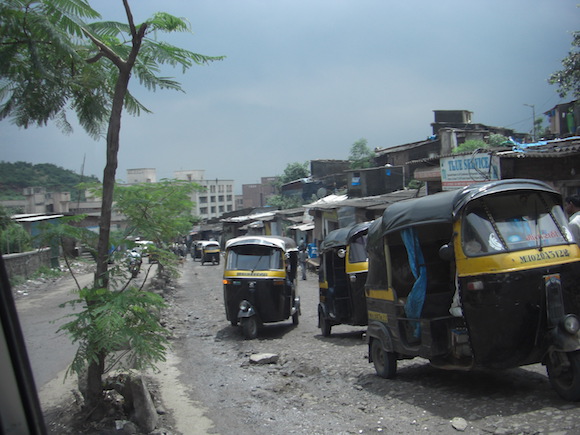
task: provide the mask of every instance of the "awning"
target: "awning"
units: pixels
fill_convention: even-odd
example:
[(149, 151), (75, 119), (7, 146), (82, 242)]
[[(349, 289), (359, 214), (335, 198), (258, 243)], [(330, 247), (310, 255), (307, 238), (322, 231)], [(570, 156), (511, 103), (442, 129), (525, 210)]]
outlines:
[(304, 232), (311, 230), (313, 230), (315, 227), (314, 223), (307, 223), (305, 224), (301, 224), (289, 226), (288, 229), (292, 230), (296, 230)]

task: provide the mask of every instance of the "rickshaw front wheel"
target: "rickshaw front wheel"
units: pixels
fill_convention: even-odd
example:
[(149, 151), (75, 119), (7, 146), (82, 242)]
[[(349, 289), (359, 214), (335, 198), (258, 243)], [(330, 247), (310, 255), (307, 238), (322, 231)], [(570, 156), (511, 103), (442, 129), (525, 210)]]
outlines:
[(258, 323), (255, 315), (250, 317), (245, 317), (240, 319), (240, 323), (242, 328), (243, 334), (246, 339), (256, 339), (258, 332)]
[(383, 348), (380, 339), (374, 338), (371, 344), (371, 355), (376, 372), (379, 376), (387, 379), (391, 379), (395, 376), (397, 368), (397, 362), (396, 355), (392, 352), (385, 351)]
[(292, 321), (293, 325), (298, 325), (299, 323), (299, 316), (300, 314), (298, 310), (293, 314), (292, 315)]
[(322, 335), (322, 336), (327, 337), (331, 335), (331, 328), (332, 326), (329, 320), (324, 316), (323, 312), (319, 311), (319, 323)]
[[(570, 352), (565, 355), (550, 355), (547, 362), (547, 370), (550, 382), (552, 386), (559, 396), (566, 400), (573, 401), (580, 401), (580, 350), (574, 352)], [(561, 356), (568, 359), (569, 364), (563, 364)]]

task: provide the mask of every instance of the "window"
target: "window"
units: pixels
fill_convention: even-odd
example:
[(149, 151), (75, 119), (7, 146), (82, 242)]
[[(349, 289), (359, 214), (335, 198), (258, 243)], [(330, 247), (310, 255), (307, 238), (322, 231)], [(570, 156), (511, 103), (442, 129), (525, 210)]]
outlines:
[(534, 193), (523, 193), (514, 194), (510, 193), (483, 198), (473, 202), (465, 209), (462, 233), (463, 250), (467, 256), (474, 256), (494, 254), (500, 252), (510, 252), (519, 250), (564, 244), (567, 239), (571, 241), (571, 237), (567, 232), (566, 219), (560, 207), (550, 195)]
[(223, 193), (224, 191), (224, 185), (219, 185), (218, 188), (218, 192)]
[(216, 198), (215, 196), (211, 196), (210, 201), (211, 199), (211, 203), (215, 203), (216, 202)]
[(211, 185), (210, 188), (210, 193), (215, 193), (216, 191), (216, 187), (215, 185)]
[(227, 185), (226, 187), (226, 191), (228, 192), (232, 192), (233, 188), (232, 190), (232, 185)]
[(228, 254), (227, 259), (226, 269), (251, 270), (282, 270), (284, 266), (281, 251), (277, 249), (256, 245), (246, 245), (233, 248)]
[(363, 262), (367, 261), (367, 256), (366, 245), (367, 235), (363, 234), (351, 241), (349, 249), (349, 262), (352, 263)]
[(216, 208), (215, 206), (211, 206), (211, 213), (214, 214), (216, 213)]
[(225, 206), (221, 205), (219, 207), (219, 212), (222, 213), (224, 212), (224, 207)]
[(208, 212), (208, 208), (206, 207), (201, 207), (200, 210), (200, 214), (207, 214)]
[(205, 196), (200, 196), (199, 198), (199, 202), (203, 204), (207, 203), (207, 197)]
[(218, 200), (218, 202), (224, 202), (224, 195), (219, 195)]
[(232, 201), (232, 195), (227, 195), (226, 198), (227, 201), (230, 202)]

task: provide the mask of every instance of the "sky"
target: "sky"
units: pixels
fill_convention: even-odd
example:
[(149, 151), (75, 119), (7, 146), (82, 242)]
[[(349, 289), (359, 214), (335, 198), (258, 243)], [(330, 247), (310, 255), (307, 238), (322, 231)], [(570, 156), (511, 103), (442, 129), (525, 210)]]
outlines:
[[(563, 68), (561, 62), (571, 50), (572, 32), (580, 29), (580, 11), (577, 0), (323, 0), (130, 0), (135, 21), (142, 22), (159, 10), (187, 19), (193, 32), (176, 35), (157, 34), (157, 38), (203, 55), (226, 56), (225, 60), (191, 68), (183, 74), (181, 68), (162, 71), (180, 82), (184, 92), (166, 90), (146, 91), (133, 76), (129, 90), (154, 113), (134, 117), (123, 114), (117, 179), (126, 181), (126, 169), (156, 168), (158, 179), (173, 178), (173, 171), (203, 169), (206, 179), (234, 179), (236, 193), (241, 193), (242, 184), (259, 183), (261, 177), (281, 175), (288, 164), (319, 159), (348, 159), (352, 144), (364, 137), (371, 149), (389, 147), (426, 139), (430, 134), (435, 110), (470, 110), (473, 122), (530, 133), (534, 110), (537, 117), (556, 105), (571, 100), (559, 98), (556, 87), (547, 83), (550, 74)], [(5, 120), (0, 121), (0, 160), (10, 162), (50, 163), (101, 179), (105, 161), (105, 139), (92, 140), (78, 125), (70, 135), (65, 135), (53, 125), (20, 129)], [(121, 0), (91, 1), (105, 20), (125, 21)]]

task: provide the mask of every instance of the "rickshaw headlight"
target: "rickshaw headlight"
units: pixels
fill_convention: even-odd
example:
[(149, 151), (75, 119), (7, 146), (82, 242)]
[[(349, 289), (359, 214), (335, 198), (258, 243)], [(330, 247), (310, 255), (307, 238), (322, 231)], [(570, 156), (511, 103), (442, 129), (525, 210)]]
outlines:
[(562, 320), (561, 324), (564, 330), (570, 334), (574, 335), (575, 334), (580, 330), (580, 322), (578, 318), (574, 315), (570, 314), (565, 316)]
[(249, 302), (245, 300), (243, 300), (242, 302), (241, 300), (239, 307), (241, 311), (247, 311), (249, 310), (251, 306)]

